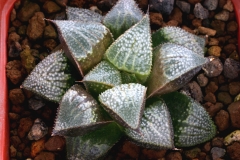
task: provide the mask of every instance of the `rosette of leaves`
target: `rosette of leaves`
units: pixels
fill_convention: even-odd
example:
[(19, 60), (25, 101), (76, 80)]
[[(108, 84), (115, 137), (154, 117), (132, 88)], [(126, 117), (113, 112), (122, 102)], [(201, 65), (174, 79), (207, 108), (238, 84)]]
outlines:
[[(203, 55), (204, 39), (175, 27), (166, 27), (162, 28), (151, 35), (148, 13), (144, 15), (133, 0), (119, 0), (112, 10), (104, 16), (89, 10), (77, 8), (67, 7), (67, 14), (68, 20), (62, 21), (56, 20), (52, 21), (57, 27), (63, 50), (53, 53), (40, 62), (23, 83), (23, 87), (58, 103), (59, 107), (53, 130), (53, 135), (66, 136), (68, 159), (98, 159), (106, 154), (122, 136), (126, 136), (135, 143), (146, 148), (163, 149), (172, 149), (176, 147), (189, 147), (209, 140), (215, 135), (216, 129), (208, 114), (201, 105), (191, 98), (176, 91), (190, 81), (193, 76), (209, 61)], [(76, 74), (69, 71), (70, 65), (67, 59), (78, 69), (82, 77), (78, 84), (73, 85), (70, 76)]]

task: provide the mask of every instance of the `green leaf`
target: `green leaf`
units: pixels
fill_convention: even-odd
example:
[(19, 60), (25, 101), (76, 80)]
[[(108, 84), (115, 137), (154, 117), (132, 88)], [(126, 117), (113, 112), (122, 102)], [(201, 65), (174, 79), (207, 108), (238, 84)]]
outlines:
[(203, 38), (190, 33), (178, 27), (164, 27), (160, 29), (152, 34), (152, 39), (153, 47), (155, 47), (159, 45), (164, 43), (169, 42), (184, 46), (185, 47), (200, 55), (204, 56), (205, 39)]
[(92, 94), (96, 94), (98, 95), (104, 91), (113, 87), (114, 86), (119, 85), (122, 83), (121, 76), (120, 72), (118, 71), (116, 67), (113, 66), (113, 65), (106, 61), (102, 61), (82, 79), (83, 82), (88, 91), (92, 93)]
[(115, 39), (116, 39), (128, 29), (142, 19), (143, 15), (142, 11), (139, 9), (135, 1), (133, 0), (119, 0), (115, 6), (112, 9), (105, 17), (103, 20), (103, 24), (108, 27), (113, 34)]
[(139, 84), (129, 83), (131, 84), (123, 84), (112, 88), (107, 90), (101, 94), (100, 94), (99, 98), (100, 102), (104, 105), (104, 109), (119, 123), (124, 126), (129, 128), (136, 129), (139, 127), (141, 117), (143, 112), (145, 100), (146, 87), (143, 86)]
[(152, 96), (162, 94), (168, 93), (176, 90), (182, 87), (191, 80), (194, 75), (201, 69), (202, 65), (208, 62), (208, 59), (180, 45), (168, 43), (166, 43), (155, 48), (153, 52), (154, 56), (153, 64), (153, 68), (150, 76), (148, 80), (148, 97)]
[(123, 84), (132, 83), (140, 83), (140, 82), (137, 78), (135, 74), (133, 74), (125, 72), (121, 72), (122, 82)]
[(139, 129), (137, 131), (129, 129), (126, 129), (126, 134), (137, 144), (147, 148), (156, 149), (172, 149), (174, 148), (173, 135), (173, 131), (171, 118), (168, 110), (166, 105), (163, 100), (157, 100), (145, 109), (143, 115)]
[(106, 58), (115, 66), (121, 71), (125, 71), (129, 73), (135, 74), (138, 79), (143, 83), (145, 82), (151, 71), (152, 61), (152, 56), (151, 39), (149, 21), (149, 15), (146, 14), (141, 21), (128, 30), (111, 45), (106, 52)]
[(22, 85), (23, 88), (31, 91), (51, 101), (58, 102), (59, 102), (66, 91), (72, 85), (74, 81), (71, 76), (70, 73), (70, 68), (68, 60), (64, 55), (63, 50), (59, 50), (49, 55), (39, 63), (38, 64), (24, 81)]
[(52, 134), (54, 135), (73, 136), (82, 135), (90, 131), (103, 126), (111, 122), (105, 121), (103, 116), (102, 111), (96, 100), (90, 95), (81, 87), (78, 85), (74, 85), (67, 91), (65, 95), (64, 95), (59, 107), (55, 124)]
[(121, 130), (119, 128), (116, 123), (113, 122), (96, 130), (82, 136), (74, 137), (66, 137), (67, 158), (67, 159), (72, 160), (93, 160), (98, 159), (103, 156), (113, 147), (116, 142), (118, 142), (122, 135), (123, 135)]
[(87, 22), (101, 22), (103, 17), (99, 14), (91, 10), (79, 8), (73, 7), (69, 7), (69, 5), (66, 9), (67, 19), (70, 20), (77, 20)]
[(161, 96), (164, 100), (168, 107), (172, 119), (174, 131), (174, 143), (176, 147), (188, 147), (196, 145), (207, 141), (214, 137), (216, 133), (216, 128), (213, 122), (208, 114), (202, 106), (191, 98), (187, 96), (177, 92), (174, 92)]
[(92, 68), (101, 61), (102, 58), (106, 50), (110, 45), (113, 41), (110, 31), (103, 25), (100, 23), (92, 22), (74, 21), (70, 20), (66, 21), (56, 20), (57, 21), (52, 21), (57, 27), (59, 32), (59, 36), (64, 49), (66, 53), (69, 58), (75, 65), (79, 70), (83, 77), (91, 68)]

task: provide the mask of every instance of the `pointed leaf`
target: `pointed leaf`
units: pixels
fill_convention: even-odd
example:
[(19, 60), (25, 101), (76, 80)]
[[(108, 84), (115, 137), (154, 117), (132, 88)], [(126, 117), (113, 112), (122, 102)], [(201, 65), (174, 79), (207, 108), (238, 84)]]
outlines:
[(208, 59), (203, 57), (188, 49), (182, 46), (175, 44), (167, 43), (160, 46), (159, 46), (154, 49), (154, 53), (153, 68), (150, 76), (148, 80), (148, 95), (150, 96), (168, 93), (174, 91), (175, 91), (183, 86), (192, 79), (193, 76), (200, 70), (202, 65), (208, 62)]
[(132, 83), (140, 83), (140, 82), (137, 78), (135, 74), (128, 73), (123, 71), (122, 73), (121, 71), (122, 82), (123, 84)]
[(144, 107), (145, 99), (146, 87), (143, 86), (139, 84), (129, 83), (131, 84), (124, 84), (117, 86), (116, 86), (111, 89), (109, 89), (102, 93), (99, 97), (100, 102), (104, 105), (104, 109), (118, 122), (122, 125), (126, 127), (129, 127), (133, 129), (137, 129), (139, 126), (143, 111)]
[(63, 50), (59, 50), (51, 54), (44, 59), (36, 66), (25, 80), (22, 85), (22, 87), (35, 93), (47, 99), (55, 102), (59, 102), (66, 91), (72, 85), (74, 81), (71, 76), (70, 73), (70, 68), (68, 60), (64, 55)]
[(69, 89), (63, 97), (63, 98), (60, 104), (54, 128), (52, 134), (55, 135), (73, 136), (82, 135), (89, 131), (93, 130), (97, 128), (101, 127), (109, 122), (104, 121), (104, 118), (102, 114), (101, 109), (96, 100), (89, 95), (83, 88), (78, 85), (74, 85)]
[(92, 94), (96, 94), (98, 95), (104, 91), (113, 87), (114, 86), (119, 85), (122, 83), (121, 76), (120, 72), (116, 69), (113, 65), (106, 61), (102, 61), (82, 79), (83, 82), (88, 91), (92, 93)]
[(57, 27), (59, 32), (60, 39), (66, 53), (70, 60), (74, 61), (73, 62), (80, 71), (82, 75), (84, 75), (92, 68), (101, 61), (102, 57), (106, 50), (112, 42), (113, 40), (111, 34), (107, 28), (103, 25), (99, 23), (91, 22), (74, 21), (68, 20), (70, 21), (63, 21), (59, 20), (57, 21), (53, 21)]
[(69, 20), (76, 20), (88, 22), (92, 21), (93, 22), (101, 22), (103, 17), (99, 14), (91, 10), (79, 8), (74, 7), (70, 7), (68, 6), (66, 10), (67, 18)]
[(190, 33), (178, 27), (164, 27), (160, 29), (152, 34), (152, 39), (153, 47), (155, 47), (159, 45), (164, 43), (169, 42), (184, 46), (185, 47), (200, 55), (204, 55), (205, 39), (203, 38)]
[(93, 160), (98, 159), (107, 153), (121, 137), (122, 136), (122, 132), (119, 128), (116, 123), (113, 122), (96, 130), (82, 136), (74, 137), (66, 137), (67, 158), (67, 159), (72, 160)]
[(115, 6), (112, 9), (105, 17), (103, 21), (103, 24), (109, 28), (113, 34), (115, 39), (125, 32), (128, 29), (142, 19), (143, 15), (142, 11), (139, 9), (135, 1), (133, 0), (119, 0)]
[(213, 122), (208, 114), (202, 106), (191, 98), (187, 96), (177, 92), (172, 92), (172, 93), (161, 96), (164, 100), (168, 107), (172, 119), (174, 131), (174, 142), (175, 146), (180, 147), (187, 147), (196, 145), (207, 141), (214, 137), (216, 133), (216, 128)]
[(126, 134), (136, 143), (144, 147), (154, 149), (172, 149), (174, 148), (173, 135), (173, 131), (171, 118), (168, 110), (166, 104), (162, 101), (164, 100), (158, 100), (153, 103), (145, 109), (143, 115), (139, 129), (137, 131), (129, 129), (126, 129)]
[(120, 37), (110, 46), (106, 52), (106, 58), (115, 66), (120, 70), (135, 74), (138, 79), (143, 83), (144, 83), (149, 75), (151, 70), (152, 60), (152, 56), (151, 39), (149, 21), (149, 15), (145, 15), (142, 20), (135, 25), (127, 31)]

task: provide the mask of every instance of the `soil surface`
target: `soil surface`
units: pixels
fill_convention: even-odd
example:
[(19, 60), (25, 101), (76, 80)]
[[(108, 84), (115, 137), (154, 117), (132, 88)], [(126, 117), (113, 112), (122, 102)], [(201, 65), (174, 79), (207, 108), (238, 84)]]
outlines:
[[(189, 148), (180, 148), (173, 150), (151, 150), (142, 148), (124, 139), (116, 144), (105, 159), (143, 159), (141, 160), (152, 159), (181, 160), (181, 159), (208, 160), (214, 160), (227, 159), (240, 160), (240, 139), (231, 140), (231, 143), (224, 144), (224, 138), (233, 131), (240, 129), (240, 87), (239, 74), (240, 66), (237, 48), (237, 33), (238, 27), (235, 17), (233, 6), (230, 0), (183, 0), (175, 2), (172, 0), (163, 0), (168, 6), (163, 7), (155, 5), (157, 0), (149, 0), (151, 27), (153, 31), (165, 26), (178, 26), (191, 33), (205, 37), (207, 38), (206, 49), (206, 56), (212, 56), (213, 60), (202, 69), (183, 89), (197, 101), (201, 103), (209, 113), (216, 125), (218, 130), (216, 137), (205, 143)], [(40, 61), (49, 54), (59, 43), (58, 37), (56, 29), (50, 22), (43, 19), (65, 19), (65, 4), (76, 7), (84, 8), (88, 8), (105, 15), (116, 2), (116, 0), (24, 0), (16, 2), (10, 16), (10, 23), (8, 41), (8, 62), (6, 68), (9, 92), (10, 146), (10, 154), (11, 160), (19, 159), (50, 160), (57, 160), (66, 159), (65, 146), (65, 138), (58, 136), (51, 136), (52, 127), (54, 123), (54, 119), (58, 105), (44, 100), (30, 92), (20, 88), (22, 82), (35, 66)], [(139, 7), (146, 13), (148, 6), (148, 0), (137, 0)]]

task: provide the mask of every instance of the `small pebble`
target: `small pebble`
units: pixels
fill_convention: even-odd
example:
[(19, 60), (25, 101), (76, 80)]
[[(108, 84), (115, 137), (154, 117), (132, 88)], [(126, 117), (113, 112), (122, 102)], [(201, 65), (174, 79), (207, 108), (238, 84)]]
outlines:
[(169, 152), (166, 156), (166, 160), (182, 160), (182, 156), (180, 152), (174, 151)]
[(11, 136), (10, 139), (10, 144), (14, 146), (16, 149), (18, 147), (21, 142), (20, 138), (17, 136)]
[(229, 55), (234, 52), (237, 48), (235, 44), (228, 44), (223, 47), (223, 52)]
[(44, 30), (44, 35), (43, 33), (44, 37), (44, 38), (48, 39), (52, 39), (50, 38), (55, 39), (57, 38), (57, 33), (53, 26), (51, 25), (47, 25)]
[(212, 47), (208, 48), (208, 53), (211, 57), (212, 56), (220, 57), (221, 53), (221, 49), (222, 50), (219, 46), (210, 46)]
[(217, 31), (209, 28), (208, 28), (200, 26), (198, 28), (199, 33), (210, 36), (215, 36), (216, 32)]
[(238, 25), (236, 21), (230, 21), (227, 25), (227, 31), (232, 32), (233, 32), (237, 31), (238, 27)]
[(236, 95), (240, 93), (240, 82), (230, 82), (229, 85), (229, 93), (232, 95)]
[(227, 147), (227, 152), (229, 156), (232, 160), (239, 160), (240, 154), (240, 143), (238, 142), (234, 142), (233, 144)]
[(34, 122), (34, 123), (30, 130), (28, 134), (28, 139), (31, 140), (38, 140), (45, 136), (48, 132), (48, 127), (46, 125), (41, 119), (37, 118)]
[(31, 145), (30, 154), (32, 158), (36, 157), (40, 152), (44, 150), (45, 138), (43, 138), (36, 141), (33, 141)]
[(176, 7), (177, 8), (174, 8), (169, 16), (169, 20), (175, 20), (180, 24), (182, 24), (182, 13), (180, 9)]
[(137, 159), (139, 156), (140, 151), (140, 147), (139, 147), (135, 145), (131, 142), (129, 141), (125, 141), (122, 148), (121, 152), (122, 152), (126, 155), (130, 156), (132, 158)]
[(55, 160), (55, 154), (50, 152), (41, 152), (33, 159), (36, 160)]
[(228, 57), (225, 61), (223, 69), (224, 75), (226, 78), (233, 79), (238, 77), (238, 73), (240, 70), (240, 63), (237, 61), (233, 59), (229, 58)]
[(64, 149), (66, 142), (65, 143), (65, 138), (60, 136), (53, 136), (49, 138), (49, 139), (45, 144), (45, 149), (49, 151), (55, 151), (53, 152), (58, 151), (62, 151)]
[(102, 15), (102, 11), (97, 8), (99, 7), (95, 6), (91, 6), (89, 9), (101, 15)]
[(160, 159), (164, 158), (166, 151), (167, 150), (154, 150), (148, 149), (144, 149), (143, 148), (142, 153), (145, 159)]
[(49, 14), (57, 12), (61, 10), (61, 9), (55, 2), (51, 1), (46, 1), (43, 6), (44, 11)]
[(17, 84), (23, 80), (25, 72), (23, 67), (22, 66), (21, 61), (17, 60), (12, 60), (14, 61), (9, 61), (6, 66), (6, 74), (8, 79), (9, 77), (9, 79), (12, 83), (16, 85)]
[(204, 0), (204, 1), (203, 5), (209, 10), (215, 10), (217, 8), (218, 4), (218, 0)]
[(210, 142), (206, 142), (203, 147), (202, 150), (205, 152), (209, 152), (211, 149), (211, 143)]
[(224, 145), (228, 146), (229, 145), (233, 143), (234, 142), (240, 142), (240, 130), (236, 130), (227, 135), (224, 139)]
[(212, 159), (214, 160), (218, 160), (218, 159), (223, 157), (225, 155), (226, 151), (227, 150), (217, 147), (213, 147), (211, 150)]
[(185, 150), (184, 152), (184, 155), (189, 159), (193, 159), (197, 157), (197, 156), (201, 151), (201, 149), (196, 147), (189, 150)]
[(9, 115), (9, 119), (12, 120), (17, 120), (21, 117), (17, 114), (15, 113), (11, 113), (10, 111)]
[(210, 57), (209, 56), (210, 62), (204, 65), (202, 68), (203, 69), (206, 76), (209, 77), (216, 77), (220, 75), (222, 73), (223, 69), (223, 65), (220, 59), (216, 57), (211, 56)]
[(202, 24), (202, 19), (196, 18), (192, 20), (192, 25), (197, 28), (198, 26), (199, 28)]
[(212, 146), (213, 147), (217, 147), (222, 148), (224, 144), (223, 141), (225, 140), (221, 137), (214, 137), (211, 142)]
[(211, 46), (216, 46), (220, 43), (219, 42), (217, 38), (210, 38), (208, 42), (208, 45)]
[(163, 18), (161, 13), (150, 12), (149, 16), (150, 14), (150, 20), (151, 24), (155, 25), (159, 27), (163, 25)]
[(216, 97), (213, 93), (209, 92), (205, 95), (204, 99), (205, 101), (210, 102), (214, 104), (216, 103)]
[(200, 87), (196, 81), (193, 81), (188, 83), (189, 91), (191, 95), (191, 97), (197, 101), (198, 102), (202, 102), (203, 98), (203, 95)]
[(227, 129), (228, 129), (228, 128), (230, 124), (230, 117), (228, 112), (224, 110), (221, 110), (216, 114), (215, 119), (215, 123), (217, 126), (219, 131), (223, 131)]
[(34, 109), (32, 110), (37, 110), (43, 107), (44, 105), (45, 107), (45, 103), (44, 99), (39, 96), (35, 95), (28, 100), (29, 108)]
[(99, 9), (104, 11), (109, 10), (116, 4), (118, 0), (100, 0), (97, 4), (97, 5)]
[(197, 5), (196, 3), (193, 11), (195, 16), (196, 17), (202, 19), (207, 19), (209, 15), (209, 14), (208, 10), (201, 5), (201, 3), (197, 3)]
[(229, 93), (227, 92), (219, 92), (217, 96), (218, 101), (221, 102), (226, 105), (230, 104), (232, 101), (232, 99)]
[(214, 93), (218, 90), (218, 86), (214, 81), (210, 81), (206, 88), (205, 87), (205, 91), (206, 93), (210, 92)]
[(177, 2), (176, 0), (176, 4), (182, 11), (182, 12), (186, 13), (190, 13), (190, 8), (191, 8), (190, 4), (184, 1), (182, 1), (178, 0)]
[(174, 0), (160, 0), (162, 1), (156, 0), (150, 0), (149, 3), (150, 8), (152, 8), (163, 14), (169, 15), (172, 11), (173, 9), (174, 4)]
[(10, 21), (14, 21), (16, 18), (16, 10), (13, 8), (10, 15)]
[(205, 87), (206, 86), (208, 82), (208, 78), (202, 73), (198, 75), (197, 78), (198, 83), (200, 87)]
[[(213, 20), (210, 25), (211, 25), (211, 28), (215, 30), (216, 30), (216, 33), (219, 37), (221, 35), (225, 35), (226, 31), (225, 30), (226, 23), (220, 20)], [(224, 39), (225, 41), (227, 40), (225, 39)]]
[(15, 147), (11, 145), (9, 150), (10, 152), (10, 156), (11, 158), (16, 157), (17, 151)]
[(31, 40), (36, 40), (42, 38), (45, 26), (46, 25), (44, 19), (44, 14), (41, 12), (36, 12), (33, 17), (29, 20), (29, 23), (27, 29), (27, 33), (26, 33), (30, 39)]
[(234, 8), (231, 0), (227, 0), (227, 2), (223, 7), (223, 9), (230, 11), (228, 12), (233, 12)]
[(223, 21), (228, 21), (229, 17), (229, 12), (225, 10), (222, 10), (222, 11), (216, 14), (215, 13), (215, 17), (214, 15), (215, 19)]
[(211, 102), (207, 102), (203, 105), (204, 107), (211, 117), (215, 116), (215, 114), (223, 108), (223, 104), (218, 102), (215, 104), (209, 103)]
[(18, 88), (14, 89), (13, 89), (9, 91), (9, 98), (12, 104), (18, 105), (16, 104), (21, 104), (25, 101), (25, 97), (23, 93), (22, 89)]
[(33, 120), (32, 122), (31, 118), (27, 117), (25, 118), (21, 118), (19, 122), (18, 131), (18, 135), (20, 138), (24, 138), (25, 136), (30, 130), (33, 124)]
[(68, 2), (68, 0), (55, 0), (55, 2), (59, 5), (63, 7), (67, 7), (66, 6)]
[(22, 21), (23, 22), (27, 22), (35, 13), (36, 12), (40, 11), (40, 7), (37, 3), (29, 2), (31, 1), (26, 1), (26, 4), (25, 2), (22, 8), (21, 8), (17, 15), (18, 19)]
[(239, 117), (240, 113), (240, 101), (236, 101), (236, 102), (231, 103), (228, 108), (227, 107), (230, 116), (231, 122), (232, 127), (240, 128), (240, 115)]

